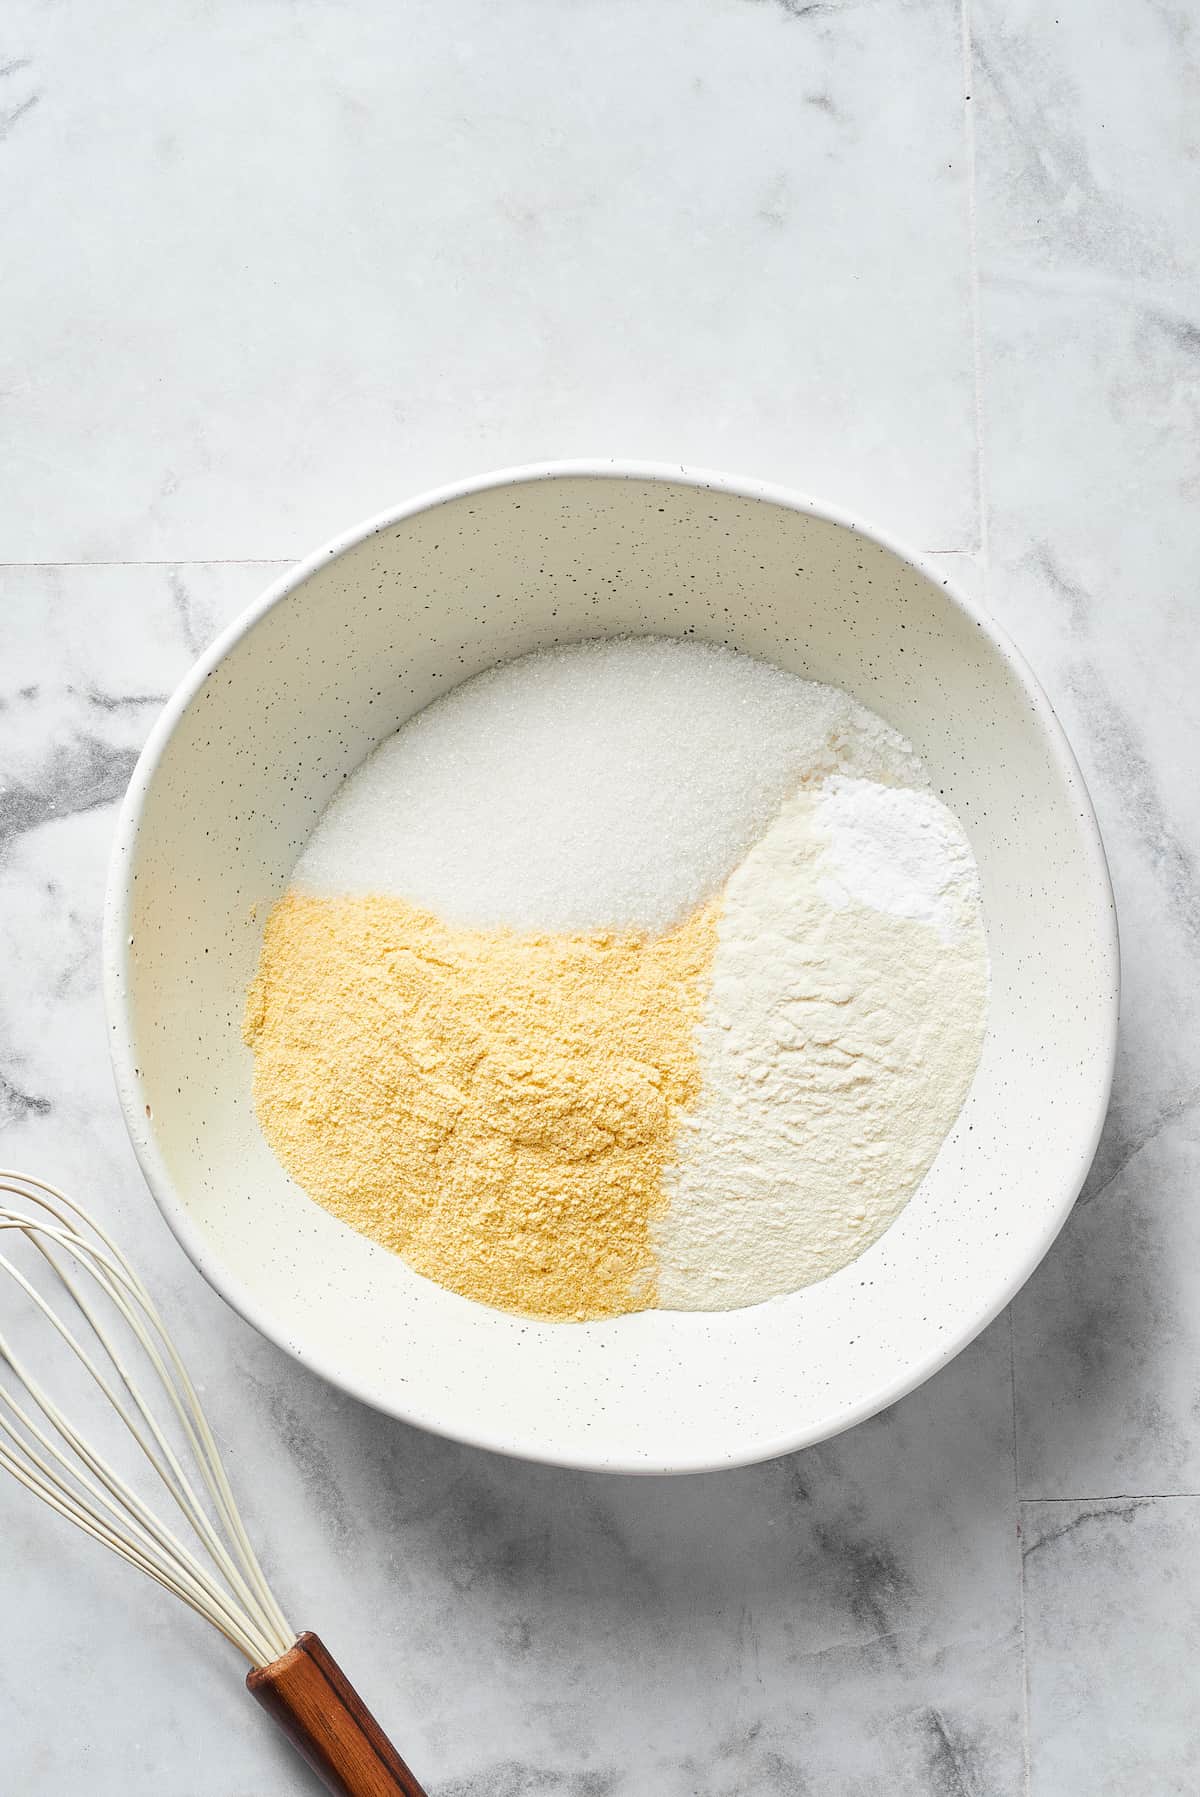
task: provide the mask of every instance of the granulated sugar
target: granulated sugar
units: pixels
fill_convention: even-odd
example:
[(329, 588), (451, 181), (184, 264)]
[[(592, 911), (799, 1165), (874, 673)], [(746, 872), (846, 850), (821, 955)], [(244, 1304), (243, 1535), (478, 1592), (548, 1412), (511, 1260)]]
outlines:
[(596, 642), (530, 655), (468, 681), (410, 721), (354, 774), (322, 818), (295, 871), (296, 886), (318, 896), (392, 894), (462, 925), (530, 930), (666, 930), (717, 891), (793, 790), (839, 772), (891, 784), (922, 785), (920, 762), (903, 738), (841, 691), (722, 648), (683, 640), (651, 638)]

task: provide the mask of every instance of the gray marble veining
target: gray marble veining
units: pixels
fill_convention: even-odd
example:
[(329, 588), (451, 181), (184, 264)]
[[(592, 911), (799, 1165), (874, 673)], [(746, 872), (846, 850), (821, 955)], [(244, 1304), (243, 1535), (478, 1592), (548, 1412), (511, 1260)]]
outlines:
[(989, 492), (987, 562), (991, 602), (1033, 651), (1083, 762), (1103, 824), (1121, 919), (1124, 972), (1121, 1043), (1114, 1100), (1094, 1169), (1060, 1243), (1014, 1305), (1014, 1382), (1023, 1543), (1030, 1787), (1035, 1796), (1196, 1790), (1198, 1742), (1189, 1664), (1195, 1648), (1200, 1584), (1189, 1534), (1198, 1482), (1195, 1197), (1200, 1131), (1200, 814), (1195, 777), (1200, 647), (1194, 628), (1200, 479), (1199, 345), (1194, 214), (1200, 180), (1200, 119), (1194, 102), (1200, 45), (1189, 9), (1149, 3), (1103, 13), (1075, 3), (1046, 14), (987, 2), (975, 11), (981, 360)]
[(1191, 1705), (1181, 1701), (1181, 1686), (1200, 1637), (1200, 1617), (1194, 1576), (1200, 1520), (1196, 1499), (1132, 1498), (1034, 1503), (1024, 1506), (1024, 1549), (1027, 1635), (1031, 1659), (1030, 1724), (1035, 1793), (1088, 1792), (1107, 1797), (1146, 1791), (1162, 1797), (1189, 1797), (1200, 1785), (1200, 1742)]
[[(1200, 1175), (1200, 639), (1194, 625), (1200, 548), (1199, 25), (1174, 0), (971, 1), (965, 16), (932, 0), (668, 0), (658, 8), (437, 5), (149, 8), (15, 3), (0, 40), (0, 162), (12, 257), (0, 289), (5, 414), (0, 559), (0, 1130), (4, 1157), (78, 1189), (134, 1250), (195, 1367), (272, 1576), (298, 1623), (320, 1626), (439, 1797), (1087, 1797), (1200, 1789), (1192, 1670), (1200, 1632), (1197, 1180)], [(625, 1482), (512, 1464), (386, 1423), (299, 1370), (228, 1312), (189, 1267), (145, 1194), (115, 1112), (99, 992), (99, 915), (114, 806), (159, 705), (202, 645), (273, 576), (283, 558), (405, 493), (490, 463), (612, 452), (724, 466), (813, 490), (932, 552), (1011, 629), (1049, 688), (1087, 772), (1108, 845), (1122, 924), (1125, 982), (1118, 1087), (1095, 1167), (1067, 1231), (1011, 1311), (932, 1383), (859, 1431), (777, 1464), (697, 1480)], [(0, 1789), (57, 1797), (273, 1797), (314, 1787), (237, 1691), (238, 1666), (167, 1600), (3, 1485)]]

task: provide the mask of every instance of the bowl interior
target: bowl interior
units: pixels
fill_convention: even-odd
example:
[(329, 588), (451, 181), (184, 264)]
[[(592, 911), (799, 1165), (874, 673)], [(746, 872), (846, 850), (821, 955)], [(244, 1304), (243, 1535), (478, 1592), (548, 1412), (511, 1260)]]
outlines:
[[(175, 1229), (208, 1277), (260, 1328), (334, 1381), (378, 1407), (462, 1439), (564, 1464), (676, 1471), (751, 1460), (818, 1439), (884, 1406), (938, 1367), (990, 1319), (1037, 1263), (1069, 1209), (1093, 1152), (1111, 1081), (1117, 975), (1111, 896), (1087, 795), (1044, 698), (985, 622), (887, 545), (778, 497), (680, 478), (559, 473), (477, 487), (392, 519), (306, 565), (221, 642), (167, 711), (135, 776), (119, 830), (110, 897), (107, 969), (117, 1083), (142, 1164)], [(494, 662), (550, 643), (618, 633), (694, 633), (846, 688), (911, 738), (970, 834), (982, 876), (993, 979), (987, 1043), (968, 1103), (917, 1197), (864, 1257), (818, 1286), (746, 1311), (710, 1315), (655, 1312), (587, 1325), (546, 1325), (481, 1308), (432, 1284), (316, 1207), (283, 1173), (255, 1126), (240, 1022), (266, 916), (327, 798), (373, 746), (429, 700)]]

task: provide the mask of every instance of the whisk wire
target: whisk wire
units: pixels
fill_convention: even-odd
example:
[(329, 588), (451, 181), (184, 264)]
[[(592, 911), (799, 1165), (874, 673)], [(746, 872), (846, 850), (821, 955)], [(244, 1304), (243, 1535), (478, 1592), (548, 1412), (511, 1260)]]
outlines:
[[(22, 1459), (0, 1444), (0, 1462), (28, 1489), (87, 1534), (142, 1571), (210, 1621), (251, 1659), (261, 1650), (221, 1604), (219, 1590), (206, 1591), (200, 1583), (156, 1556), (150, 1547), (142, 1546), (91, 1510), (73, 1492), (62, 1477), (0, 1418), (0, 1427), (11, 1440), (19, 1441)], [(88, 1479), (78, 1476), (22, 1409), (9, 1399), (10, 1407), (35, 1437), (70, 1470), (70, 1476), (89, 1489), (114, 1516), (121, 1514)], [(147, 1543), (151, 1539), (133, 1523), (130, 1529)]]
[[(105, 1490), (67, 1459), (31, 1417), (8, 1395), (8, 1406), (75, 1483), (91, 1494), (125, 1531), (133, 1533), (135, 1546), (170, 1576), (179, 1595), (185, 1592), (212, 1609), (212, 1620), (225, 1632), (232, 1627), (260, 1653), (264, 1650), (265, 1638), (251, 1618), (242, 1617), (229, 1597), (174, 1533), (154, 1515), (138, 1496), (48, 1398), (40, 1384), (6, 1343), (0, 1343), (5, 1359), (56, 1432)], [(70, 1334), (53, 1318), (57, 1331), (71, 1342)], [(11, 1265), (0, 1256), (0, 1265), (12, 1270)], [(39, 1460), (44, 1473), (52, 1470)], [(20, 1443), (33, 1458), (27, 1443)], [(111, 1396), (103, 1380), (100, 1386)], [(129, 1419), (115, 1406), (125, 1422)]]
[[(9, 1342), (0, 1334), (0, 1363), (24, 1389), (58, 1441), (0, 1384), (0, 1421), (0, 1464), (58, 1513), (170, 1591), (216, 1627), (258, 1668), (282, 1656), (295, 1640), (251, 1546), (196, 1390), (156, 1309), (131, 1266), (93, 1217), (53, 1186), (16, 1173), (0, 1172), (0, 1190), (38, 1208), (42, 1216), (0, 1205), (0, 1230), (14, 1230), (35, 1247), (94, 1338), (123, 1391), (21, 1270), (2, 1254), (0, 1265), (54, 1331), (112, 1407), (163, 1484), (213, 1566), (210, 1572), (152, 1511), (56, 1405)], [(128, 1329), (167, 1399), (212, 1507), (211, 1517), (141, 1389), (120, 1344), (83, 1288), (89, 1279)]]
[[(255, 1596), (243, 1571), (225, 1547), (199, 1501), (170, 1444), (142, 1396), (115, 1344), (105, 1336), (98, 1320), (67, 1271), (58, 1264), (39, 1235), (35, 1243), (65, 1285), (96, 1334), (164, 1458), (160, 1462), (109, 1386), (85, 1356), (81, 1357), (131, 1431), (240, 1602), (253, 1606)], [(89, 1268), (127, 1323), (151, 1363), (179, 1421), (222, 1521), (227, 1521), (221, 1494), (213, 1488), (205, 1453), (154, 1342), (114, 1282), (115, 1268), (105, 1265), (102, 1256), (88, 1254)]]
[[(291, 1640), (291, 1630), (266, 1580), (247, 1535), (212, 1433), (192, 1381), (153, 1301), (132, 1266), (97, 1221), (57, 1189), (29, 1176), (17, 1176), (23, 1186), (37, 1188), (37, 1200), (68, 1234), (68, 1246), (103, 1266), (107, 1278), (101, 1281), (148, 1355), (185, 1434), (223, 1526), (231, 1538), (242, 1575), (282, 1639)], [(107, 1252), (102, 1253), (85, 1240), (51, 1200), (85, 1222)], [(97, 1330), (132, 1396), (146, 1415), (138, 1393), (101, 1331)], [(96, 1330), (95, 1321), (70, 1279), (57, 1270)], [(149, 1334), (138, 1314), (139, 1309), (154, 1335)], [(41, 1239), (36, 1243), (49, 1258)], [(163, 1365), (159, 1347), (169, 1364)], [(6, 1176), (0, 1173), (0, 1190)]]

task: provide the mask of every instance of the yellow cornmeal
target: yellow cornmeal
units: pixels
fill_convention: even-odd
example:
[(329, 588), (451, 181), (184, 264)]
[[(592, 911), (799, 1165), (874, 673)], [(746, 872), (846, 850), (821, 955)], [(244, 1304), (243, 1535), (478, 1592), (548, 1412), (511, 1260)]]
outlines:
[(468, 1297), (511, 1311), (566, 1320), (609, 1316), (653, 1306), (657, 1271), (649, 1224), (666, 1206), (661, 1175), (671, 1156), (679, 1113), (699, 1096), (699, 1069), (693, 1036), (708, 986), (720, 906), (716, 900), (661, 939), (618, 934), (536, 935), (457, 929), (395, 897), (315, 898), (290, 891), (271, 911), (243, 1029), (255, 1056), (254, 1098), (261, 1127), (280, 1160), (309, 1195), (352, 1227), (401, 1254), (418, 1271)]

